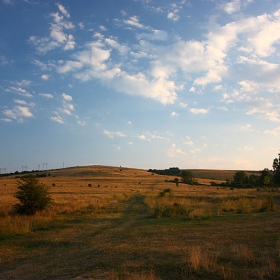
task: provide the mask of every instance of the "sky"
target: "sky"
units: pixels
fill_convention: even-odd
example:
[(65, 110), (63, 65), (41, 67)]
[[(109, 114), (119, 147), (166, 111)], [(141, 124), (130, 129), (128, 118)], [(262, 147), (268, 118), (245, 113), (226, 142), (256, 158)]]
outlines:
[(273, 158), (278, 158), (280, 129), (280, 2), (276, 0), (109, 0), (98, 1), (84, 0), (0, 0), (0, 172), (4, 173), (89, 165), (105, 165), (163, 169), (171, 167), (205, 169), (252, 170), (272, 169)]

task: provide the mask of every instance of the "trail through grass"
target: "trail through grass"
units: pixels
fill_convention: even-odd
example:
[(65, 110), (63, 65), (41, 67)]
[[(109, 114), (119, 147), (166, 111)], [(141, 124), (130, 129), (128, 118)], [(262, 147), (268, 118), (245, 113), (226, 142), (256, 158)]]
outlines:
[[(261, 212), (253, 210), (240, 212), (239, 197), (246, 197), (246, 200), (242, 198), (242, 205), (255, 205), (262, 194), (254, 190), (228, 190), (205, 186), (197, 187), (180, 184), (179, 187), (165, 182), (166, 178), (131, 169), (119, 171), (116, 167), (112, 172), (104, 167), (96, 167), (93, 174), (88, 166), (87, 173), (78, 173), (79, 177), (47, 178), (52, 184), (55, 179), (56, 187), (52, 189), (56, 204), (47, 217), (34, 217), (30, 223), (35, 226), (30, 230), (0, 238), (0, 279), (27, 280), (53, 279), (58, 280), (123, 279), (151, 280), (214, 279), (276, 279), (280, 274), (280, 216), (278, 210), (280, 206), (280, 197), (275, 197), (275, 211)], [(158, 219), (154, 218), (154, 207), (159, 198), (162, 203), (172, 203), (177, 202), (189, 205), (193, 210), (187, 219), (176, 217)], [(225, 200), (230, 200), (230, 211), (218, 212), (217, 208)], [(167, 188), (172, 188), (173, 196), (158, 198), (158, 194)], [(6, 179), (6, 190), (5, 197), (12, 193), (13, 181)], [(3, 208), (3, 219), (14, 219), (15, 224), (20, 217), (8, 216), (7, 211)], [(88, 187), (89, 182), (93, 187)]]

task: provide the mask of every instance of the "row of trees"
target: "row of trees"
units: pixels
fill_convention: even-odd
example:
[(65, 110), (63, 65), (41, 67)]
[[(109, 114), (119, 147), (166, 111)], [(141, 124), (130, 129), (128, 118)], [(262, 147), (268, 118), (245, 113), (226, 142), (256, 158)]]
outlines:
[[(260, 171), (260, 175), (254, 174), (249, 175), (249, 177), (245, 171), (237, 171), (233, 177), (233, 181), (227, 180), (228, 182), (220, 184), (224, 186), (247, 187), (263, 187), (261, 186), (268, 187), (280, 187), (280, 157), (273, 159), (272, 170), (266, 168)], [(194, 180), (194, 176), (192, 172), (188, 170), (183, 170), (180, 175), (181, 177), (181, 182), (192, 185), (198, 183)], [(174, 182), (178, 185), (179, 179), (175, 178)], [(213, 185), (218, 185), (218, 184), (213, 182)]]
[(272, 166), (272, 171), (267, 168), (266, 168), (262, 170), (260, 175), (252, 174), (248, 176), (245, 171), (239, 171), (235, 173), (232, 184), (244, 186), (249, 186), (254, 187), (263, 186), (272, 187), (276, 186), (276, 187), (280, 186), (280, 162), (278, 158), (274, 158)]

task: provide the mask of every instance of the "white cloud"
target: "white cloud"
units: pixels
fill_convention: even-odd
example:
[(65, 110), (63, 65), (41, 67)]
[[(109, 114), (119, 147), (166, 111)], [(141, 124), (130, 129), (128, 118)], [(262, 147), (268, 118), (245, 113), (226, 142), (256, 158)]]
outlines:
[(190, 151), (193, 155), (194, 154), (200, 152), (202, 150), (199, 148), (197, 148)]
[(64, 93), (61, 95), (64, 100), (68, 101), (72, 101), (72, 96), (68, 95)]
[(118, 50), (120, 54), (125, 55), (129, 50), (129, 48), (128, 47), (124, 45), (120, 45), (117, 41), (111, 38), (107, 38), (103, 41), (111, 47)]
[(84, 121), (78, 120), (77, 123), (81, 126), (85, 126), (86, 124), (86, 122)]
[(222, 85), (216, 85), (218, 86), (214, 86), (213, 90), (218, 91), (216, 90), (221, 90), (222, 89)]
[(173, 116), (178, 116), (178, 114), (177, 113), (173, 111), (170, 116), (175, 117)]
[(1, 118), (0, 120), (6, 122), (12, 122), (12, 120), (7, 118)]
[[(15, 106), (11, 109), (7, 109), (3, 111), (4, 115), (10, 119), (16, 120), (20, 122), (24, 121), (23, 120), (23, 118), (28, 118), (33, 117), (33, 115), (30, 111), (30, 108), (29, 108), (25, 106)], [(24, 103), (20, 102), (18, 103), (24, 105), (25, 105)]]
[(188, 104), (186, 103), (181, 102), (180, 101), (179, 106), (184, 108), (188, 107)]
[(30, 85), (31, 83), (31, 81), (23, 79), (22, 81), (15, 83), (20, 87), (25, 87)]
[(241, 6), (241, 1), (239, 0), (235, 0), (230, 2), (229, 2), (225, 4), (224, 5), (224, 11), (228, 13), (229, 14), (233, 14), (235, 12), (240, 10)]
[(208, 113), (209, 109), (197, 108), (190, 108), (189, 111), (194, 114), (204, 114)]
[(32, 95), (26, 90), (20, 87), (13, 87), (13, 86), (8, 88), (4, 91), (9, 92), (13, 92), (18, 94), (19, 95), (26, 97), (32, 97)]
[(171, 147), (169, 148), (167, 152), (168, 156), (172, 158), (177, 157), (181, 155), (186, 155), (186, 153), (182, 150), (179, 148), (177, 148), (176, 144), (173, 143)]
[(51, 117), (50, 119), (61, 124), (65, 123), (64, 122), (62, 118), (63, 117), (57, 116), (53, 116), (55, 117)]
[(139, 135), (138, 138), (142, 140), (146, 140), (146, 136), (144, 135)]
[[(161, 45), (159, 40), (165, 40), (169, 37), (165, 31), (153, 29), (140, 23), (138, 16), (132, 16), (123, 22), (130, 26), (145, 29), (145, 32), (135, 35), (139, 42), (133, 45), (121, 44), (116, 37), (106, 37), (98, 32), (94, 33), (94, 41), (86, 44), (82, 50), (73, 54), (70, 60), (61, 61), (57, 63), (57, 72), (61, 74), (72, 74), (75, 78), (85, 82), (94, 79), (98, 79), (109, 88), (132, 95), (136, 95), (157, 100), (164, 104), (173, 104), (177, 98), (179, 93), (187, 83), (180, 83), (177, 77), (183, 73), (191, 83), (190, 92), (202, 92), (205, 87), (212, 83), (219, 83), (211, 88), (216, 91), (226, 88), (221, 83), (224, 78), (229, 79), (229, 73), (234, 73), (233, 77), (240, 86), (240, 93), (250, 93), (267, 90), (271, 92), (280, 91), (280, 83), (278, 77), (280, 73), (280, 67), (276, 64), (270, 63), (258, 57), (275, 53), (275, 44), (279, 41), (280, 36), (276, 31), (280, 26), (280, 22), (277, 18), (277, 13), (237, 19), (222, 26), (211, 24), (203, 42), (193, 40), (185, 41), (178, 36)], [(66, 36), (63, 30), (73, 28), (72, 24), (63, 20), (61, 15), (57, 13), (52, 15), (54, 19), (52, 28), (54, 32), (53, 43), (65, 44)], [(237, 11), (250, 1), (231, 1), (222, 7), (230, 12)], [(238, 97), (228, 93), (224, 93), (224, 102), (228, 104), (236, 101), (245, 102), (245, 96), (239, 95)], [(238, 63), (243, 67), (248, 67), (242, 80), (238, 80), (237, 75), (234, 71), (232, 65)], [(146, 61), (151, 68), (141, 71), (136, 70), (142, 61)], [(178, 14), (182, 4), (171, 4), (171, 12)], [(191, 108), (190, 111), (194, 113), (207, 113), (209, 109), (197, 109)], [(252, 70), (259, 71), (261, 78), (252, 79)], [(236, 61), (228, 54), (234, 48), (236, 55)], [(117, 59), (114, 53), (115, 49), (122, 55), (121, 59)], [(244, 56), (244, 52), (249, 53), (250, 57)], [(266, 118), (273, 118), (269, 114)]]
[(39, 95), (44, 97), (52, 99), (53, 97), (53, 95), (49, 93), (39, 93)]
[(39, 38), (41, 37), (31, 36), (28, 41), (33, 44), (36, 48), (39, 53), (45, 53), (51, 50), (56, 48), (61, 47), (65, 50), (71, 50), (75, 48), (75, 43), (73, 35), (68, 33), (68, 34), (63, 31), (66, 30), (73, 29), (74, 25), (69, 21), (65, 20), (63, 16), (69, 18), (70, 16), (66, 9), (61, 5), (57, 4), (59, 11), (64, 15), (60, 15), (57, 11), (56, 13), (51, 13), (51, 17), (53, 18), (53, 22), (51, 22), (50, 27), (51, 25), (49, 37), (45, 37)]
[(23, 100), (19, 100), (18, 99), (14, 100), (15, 103), (23, 105), (27, 105), (27, 102)]
[(60, 4), (57, 3), (56, 5), (57, 5), (60, 11), (65, 17), (70, 18), (70, 15), (67, 11), (65, 7)]
[(20, 106), (16, 106), (15, 108), (19, 116), (24, 117), (33, 117), (33, 114), (28, 110), (31, 110), (27, 107)]
[(175, 91), (177, 87), (173, 81), (167, 80), (162, 78), (151, 81), (142, 73), (140, 73), (133, 75), (124, 72), (118, 76), (114, 83), (114, 88), (119, 91), (129, 94), (133, 95), (137, 95), (154, 99), (166, 104), (170, 103), (173, 104), (177, 97), (176, 91)]
[(131, 26), (136, 27), (141, 29), (146, 28), (143, 24), (139, 23), (139, 21), (138, 17), (134, 15), (135, 16), (131, 16), (128, 20), (124, 20), (124, 23)]
[(45, 80), (49, 80), (50, 76), (51, 75), (46, 74), (42, 74), (44, 75), (41, 75), (41, 79)]
[(66, 73), (70, 71), (75, 71), (73, 70), (79, 69), (83, 67), (83, 64), (81, 62), (75, 61), (66, 61), (62, 66), (58, 66), (57, 69), (58, 73)]
[(178, 21), (180, 17), (179, 14), (178, 16), (179, 10), (177, 9), (173, 9), (175, 10), (171, 11), (167, 14), (167, 18), (173, 21)]
[(9, 118), (13, 119), (17, 119), (17, 115), (13, 110), (7, 109), (2, 112)]
[(107, 28), (105, 26), (101, 25), (98, 27), (103, 31), (107, 31)]
[(280, 134), (280, 127), (278, 127), (272, 130), (265, 130), (264, 132), (265, 134), (269, 134), (275, 136), (279, 136)]
[(119, 137), (124, 138), (122, 137), (126, 137), (128, 136), (121, 132), (113, 132), (106, 130), (104, 130), (103, 133), (110, 138), (112, 138), (112, 139), (116, 137)]
[(194, 143), (191, 139), (191, 138), (187, 136), (186, 138), (187, 139), (182, 142), (187, 145), (192, 146), (194, 145)]
[(156, 40), (161, 41), (166, 41), (168, 38), (168, 33), (166, 31), (160, 30), (152, 30), (152, 33), (145, 33), (139, 34), (136, 36), (138, 40), (144, 39), (145, 40), (152, 41)]
[(84, 27), (85, 27), (83, 22), (79, 22), (78, 25), (80, 28), (80, 29), (84, 29)]

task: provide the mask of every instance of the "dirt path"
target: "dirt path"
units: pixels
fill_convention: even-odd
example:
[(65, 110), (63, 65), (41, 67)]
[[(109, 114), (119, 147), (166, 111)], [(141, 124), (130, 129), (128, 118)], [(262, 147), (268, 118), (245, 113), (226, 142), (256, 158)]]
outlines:
[[(43, 231), (42, 234), (37, 232), (33, 233), (27, 238), (23, 235), (5, 242), (7, 247), (18, 247), (18, 254), (5, 257), (0, 263), (0, 279), (19, 279), (23, 280), (28, 279), (57, 279), (61, 280), (68, 279), (108, 279), (104, 275), (104, 267), (107, 272), (109, 268), (118, 270), (128, 258), (127, 249), (123, 250), (122, 246), (130, 247), (133, 242), (133, 236), (129, 236), (131, 230), (143, 219), (147, 219), (149, 212), (149, 207), (144, 203), (145, 196), (137, 195), (125, 203), (123, 211), (119, 217), (115, 218), (110, 217), (106, 218), (89, 218), (79, 221), (75, 221), (63, 229), (52, 231)], [(108, 265), (108, 259), (110, 259), (110, 263)], [(90, 275), (87, 271), (91, 271)]]

